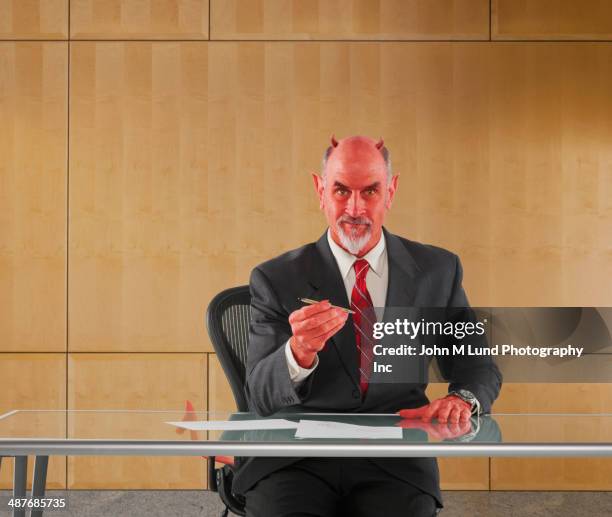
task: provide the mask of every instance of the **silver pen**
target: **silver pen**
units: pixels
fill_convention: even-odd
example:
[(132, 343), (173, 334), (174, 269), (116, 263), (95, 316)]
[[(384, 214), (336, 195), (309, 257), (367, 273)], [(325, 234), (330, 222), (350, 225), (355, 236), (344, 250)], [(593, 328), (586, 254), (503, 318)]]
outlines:
[[(298, 298), (298, 300), (304, 303), (312, 305), (313, 304), (319, 303), (319, 301), (306, 298)], [(338, 306), (332, 305), (330, 306), (336, 308), (341, 309), (341, 310), (350, 314), (355, 314), (355, 311), (354, 311), (350, 309)]]

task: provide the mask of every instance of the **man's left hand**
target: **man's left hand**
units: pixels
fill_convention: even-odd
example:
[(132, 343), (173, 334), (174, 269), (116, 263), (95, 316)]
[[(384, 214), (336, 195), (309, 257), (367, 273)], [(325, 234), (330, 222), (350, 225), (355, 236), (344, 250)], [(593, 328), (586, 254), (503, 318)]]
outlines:
[(398, 413), (400, 417), (408, 419), (420, 419), (425, 422), (428, 422), (435, 418), (442, 423), (450, 422), (451, 423), (466, 422), (470, 420), (472, 410), (469, 403), (454, 395), (446, 395), (448, 396), (433, 401), (427, 405), (417, 408), (400, 410)]
[(398, 422), (397, 426), (404, 429), (417, 429), (426, 432), (430, 437), (441, 440), (451, 440), (468, 434), (472, 432), (472, 421), (460, 421), (456, 423), (424, 422), (420, 420), (409, 419), (405, 419)]

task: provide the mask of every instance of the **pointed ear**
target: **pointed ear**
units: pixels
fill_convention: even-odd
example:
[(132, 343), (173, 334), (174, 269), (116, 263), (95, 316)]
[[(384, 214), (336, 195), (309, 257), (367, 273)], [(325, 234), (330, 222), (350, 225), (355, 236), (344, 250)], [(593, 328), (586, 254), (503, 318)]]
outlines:
[(389, 184), (387, 187), (387, 197), (385, 205), (387, 210), (391, 208), (395, 193), (397, 189), (399, 177), (399, 174), (393, 175)]
[(319, 206), (322, 211), (324, 204), (324, 183), (323, 178), (314, 172), (312, 174), (315, 190), (319, 199)]

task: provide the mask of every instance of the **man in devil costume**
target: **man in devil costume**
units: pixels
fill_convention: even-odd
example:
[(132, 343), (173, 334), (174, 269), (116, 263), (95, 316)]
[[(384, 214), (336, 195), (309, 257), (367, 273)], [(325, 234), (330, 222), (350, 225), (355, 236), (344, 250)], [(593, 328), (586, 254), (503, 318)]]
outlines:
[[(414, 242), (391, 233), (382, 225), (398, 188), (398, 175), (393, 175), (389, 155), (383, 141), (357, 136), (333, 141), (325, 153), (321, 175), (313, 174), (314, 187), (329, 227), (318, 241), (280, 255), (256, 267), (251, 273), (251, 318), (245, 391), (252, 410), (266, 416), (280, 411), (305, 412), (394, 413), (430, 428), (437, 425), (438, 436), (457, 437), (469, 431), (471, 416), (489, 411), (501, 388), (501, 374), (490, 357), (436, 357), (443, 376), (450, 381), (448, 396), (429, 402), (425, 394), (426, 383), (369, 383), (372, 357), (371, 343), (362, 331), (365, 315), (375, 307), (469, 307), (462, 285), (462, 268), (458, 257), (445, 249)], [(434, 516), (442, 505), (436, 458), (250, 458), (241, 467), (234, 481), (234, 492), (245, 494), (247, 515), (255, 517), (297, 516)], [(319, 299), (319, 303), (303, 306), (299, 298)], [(349, 307), (356, 313), (352, 316), (333, 306)]]

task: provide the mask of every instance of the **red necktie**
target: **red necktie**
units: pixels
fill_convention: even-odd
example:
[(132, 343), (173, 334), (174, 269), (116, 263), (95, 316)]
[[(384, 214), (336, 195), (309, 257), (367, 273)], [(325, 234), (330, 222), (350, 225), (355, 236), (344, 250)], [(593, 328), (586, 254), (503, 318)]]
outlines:
[(363, 259), (357, 259), (354, 264), (356, 278), (351, 297), (351, 309), (355, 311), (353, 315), (354, 327), (357, 348), (359, 355), (360, 385), (361, 391), (363, 396), (367, 391), (372, 365), (372, 344), (374, 313), (372, 300), (366, 286), (366, 278), (369, 267), (367, 260)]

